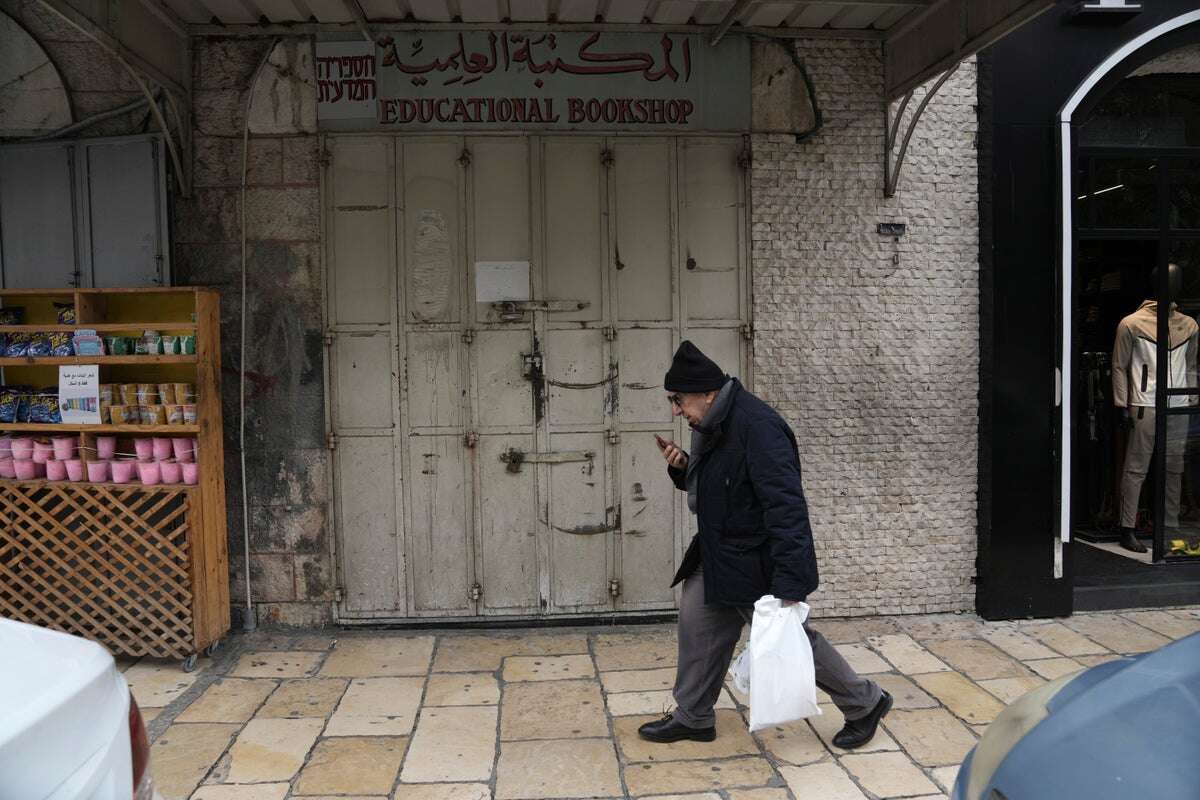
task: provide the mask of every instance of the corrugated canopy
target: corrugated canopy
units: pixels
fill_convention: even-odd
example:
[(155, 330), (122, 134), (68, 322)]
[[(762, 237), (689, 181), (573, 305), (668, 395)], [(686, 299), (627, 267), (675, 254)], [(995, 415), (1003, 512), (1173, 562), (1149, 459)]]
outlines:
[(186, 80), (185, 59), (178, 58), (186, 36), (253, 36), (338, 30), (363, 31), (389, 28), (494, 28), (510, 25), (524, 29), (541, 27), (626, 30), (648, 26), (706, 34), (712, 42), (741, 29), (785, 37), (828, 37), (870, 39), (882, 42), (887, 96), (892, 100), (966, 58), (1053, 5), (1055, 0), (134, 0), (123, 5), (115, 23), (111, 16), (113, 4), (94, 0), (36, 0), (70, 19), (90, 21), (102, 40), (132, 56), (156, 78), (176, 91)]
[(198, 33), (231, 33), (230, 28), (249, 25), (266, 34), (265, 26), (330, 25), (402, 25), (406, 24), (495, 26), (504, 25), (614, 26), (645, 25), (707, 28), (713, 40), (739, 28), (790, 36), (834, 36), (877, 39), (885, 44), (888, 98), (896, 97), (975, 52), (1052, 5), (1054, 0), (593, 0), (141, 0), (159, 7)]

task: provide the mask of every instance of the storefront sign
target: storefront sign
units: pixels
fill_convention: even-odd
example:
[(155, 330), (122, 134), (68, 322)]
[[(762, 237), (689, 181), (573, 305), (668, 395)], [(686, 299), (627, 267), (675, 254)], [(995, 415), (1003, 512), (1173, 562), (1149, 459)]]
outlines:
[(685, 34), (582, 32), (542, 33), (466, 31), (458, 32), (399, 32), (383, 37), (374, 48), (364, 41), (317, 41), (318, 118), (323, 130), (448, 130), (677, 130), (738, 131), (750, 128), (750, 55), (747, 40), (731, 36), (714, 49), (699, 36)]

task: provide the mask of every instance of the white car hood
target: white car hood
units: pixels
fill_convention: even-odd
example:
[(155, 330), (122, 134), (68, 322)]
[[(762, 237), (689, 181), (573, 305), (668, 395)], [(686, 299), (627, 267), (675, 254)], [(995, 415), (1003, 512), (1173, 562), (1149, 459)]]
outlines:
[(0, 620), (0, 776), (4, 776), (1, 793), (6, 797), (46, 798), (103, 747), (110, 745), (122, 724), (127, 725), (128, 688), (109, 653), (96, 643), (46, 629), (7, 620)]

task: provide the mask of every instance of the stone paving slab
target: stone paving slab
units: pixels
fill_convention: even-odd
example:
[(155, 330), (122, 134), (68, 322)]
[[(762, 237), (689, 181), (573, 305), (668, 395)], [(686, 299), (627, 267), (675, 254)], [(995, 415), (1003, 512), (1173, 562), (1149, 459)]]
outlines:
[(143, 711), (153, 743), (152, 768), (164, 800), (562, 800), (629, 797), (659, 800), (933, 800), (948, 795), (962, 760), (1003, 707), (1046, 681), (1200, 631), (1200, 607), (1076, 615), (1066, 620), (989, 623), (971, 615), (815, 620), (815, 624), (849, 661), (892, 693), (896, 703), (871, 745), (849, 753), (831, 746), (844, 718), (824, 692), (818, 692), (823, 715), (749, 734), (747, 699), (723, 689), (717, 708), (718, 738), (712, 743), (649, 744), (637, 737), (637, 726), (670, 708), (676, 652), (674, 625), (660, 625), (515, 631), (261, 631), (237, 636), (190, 675), (173, 662), (123, 659), (121, 665)]

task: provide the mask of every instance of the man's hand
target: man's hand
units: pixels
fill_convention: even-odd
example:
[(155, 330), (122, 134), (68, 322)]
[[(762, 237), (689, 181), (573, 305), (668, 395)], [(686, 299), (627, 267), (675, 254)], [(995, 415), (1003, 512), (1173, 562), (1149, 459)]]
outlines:
[(666, 440), (656, 436), (661, 452), (664, 458), (670, 466), (680, 469), (685, 469), (688, 462), (688, 457), (687, 453), (683, 451), (671, 440)]

